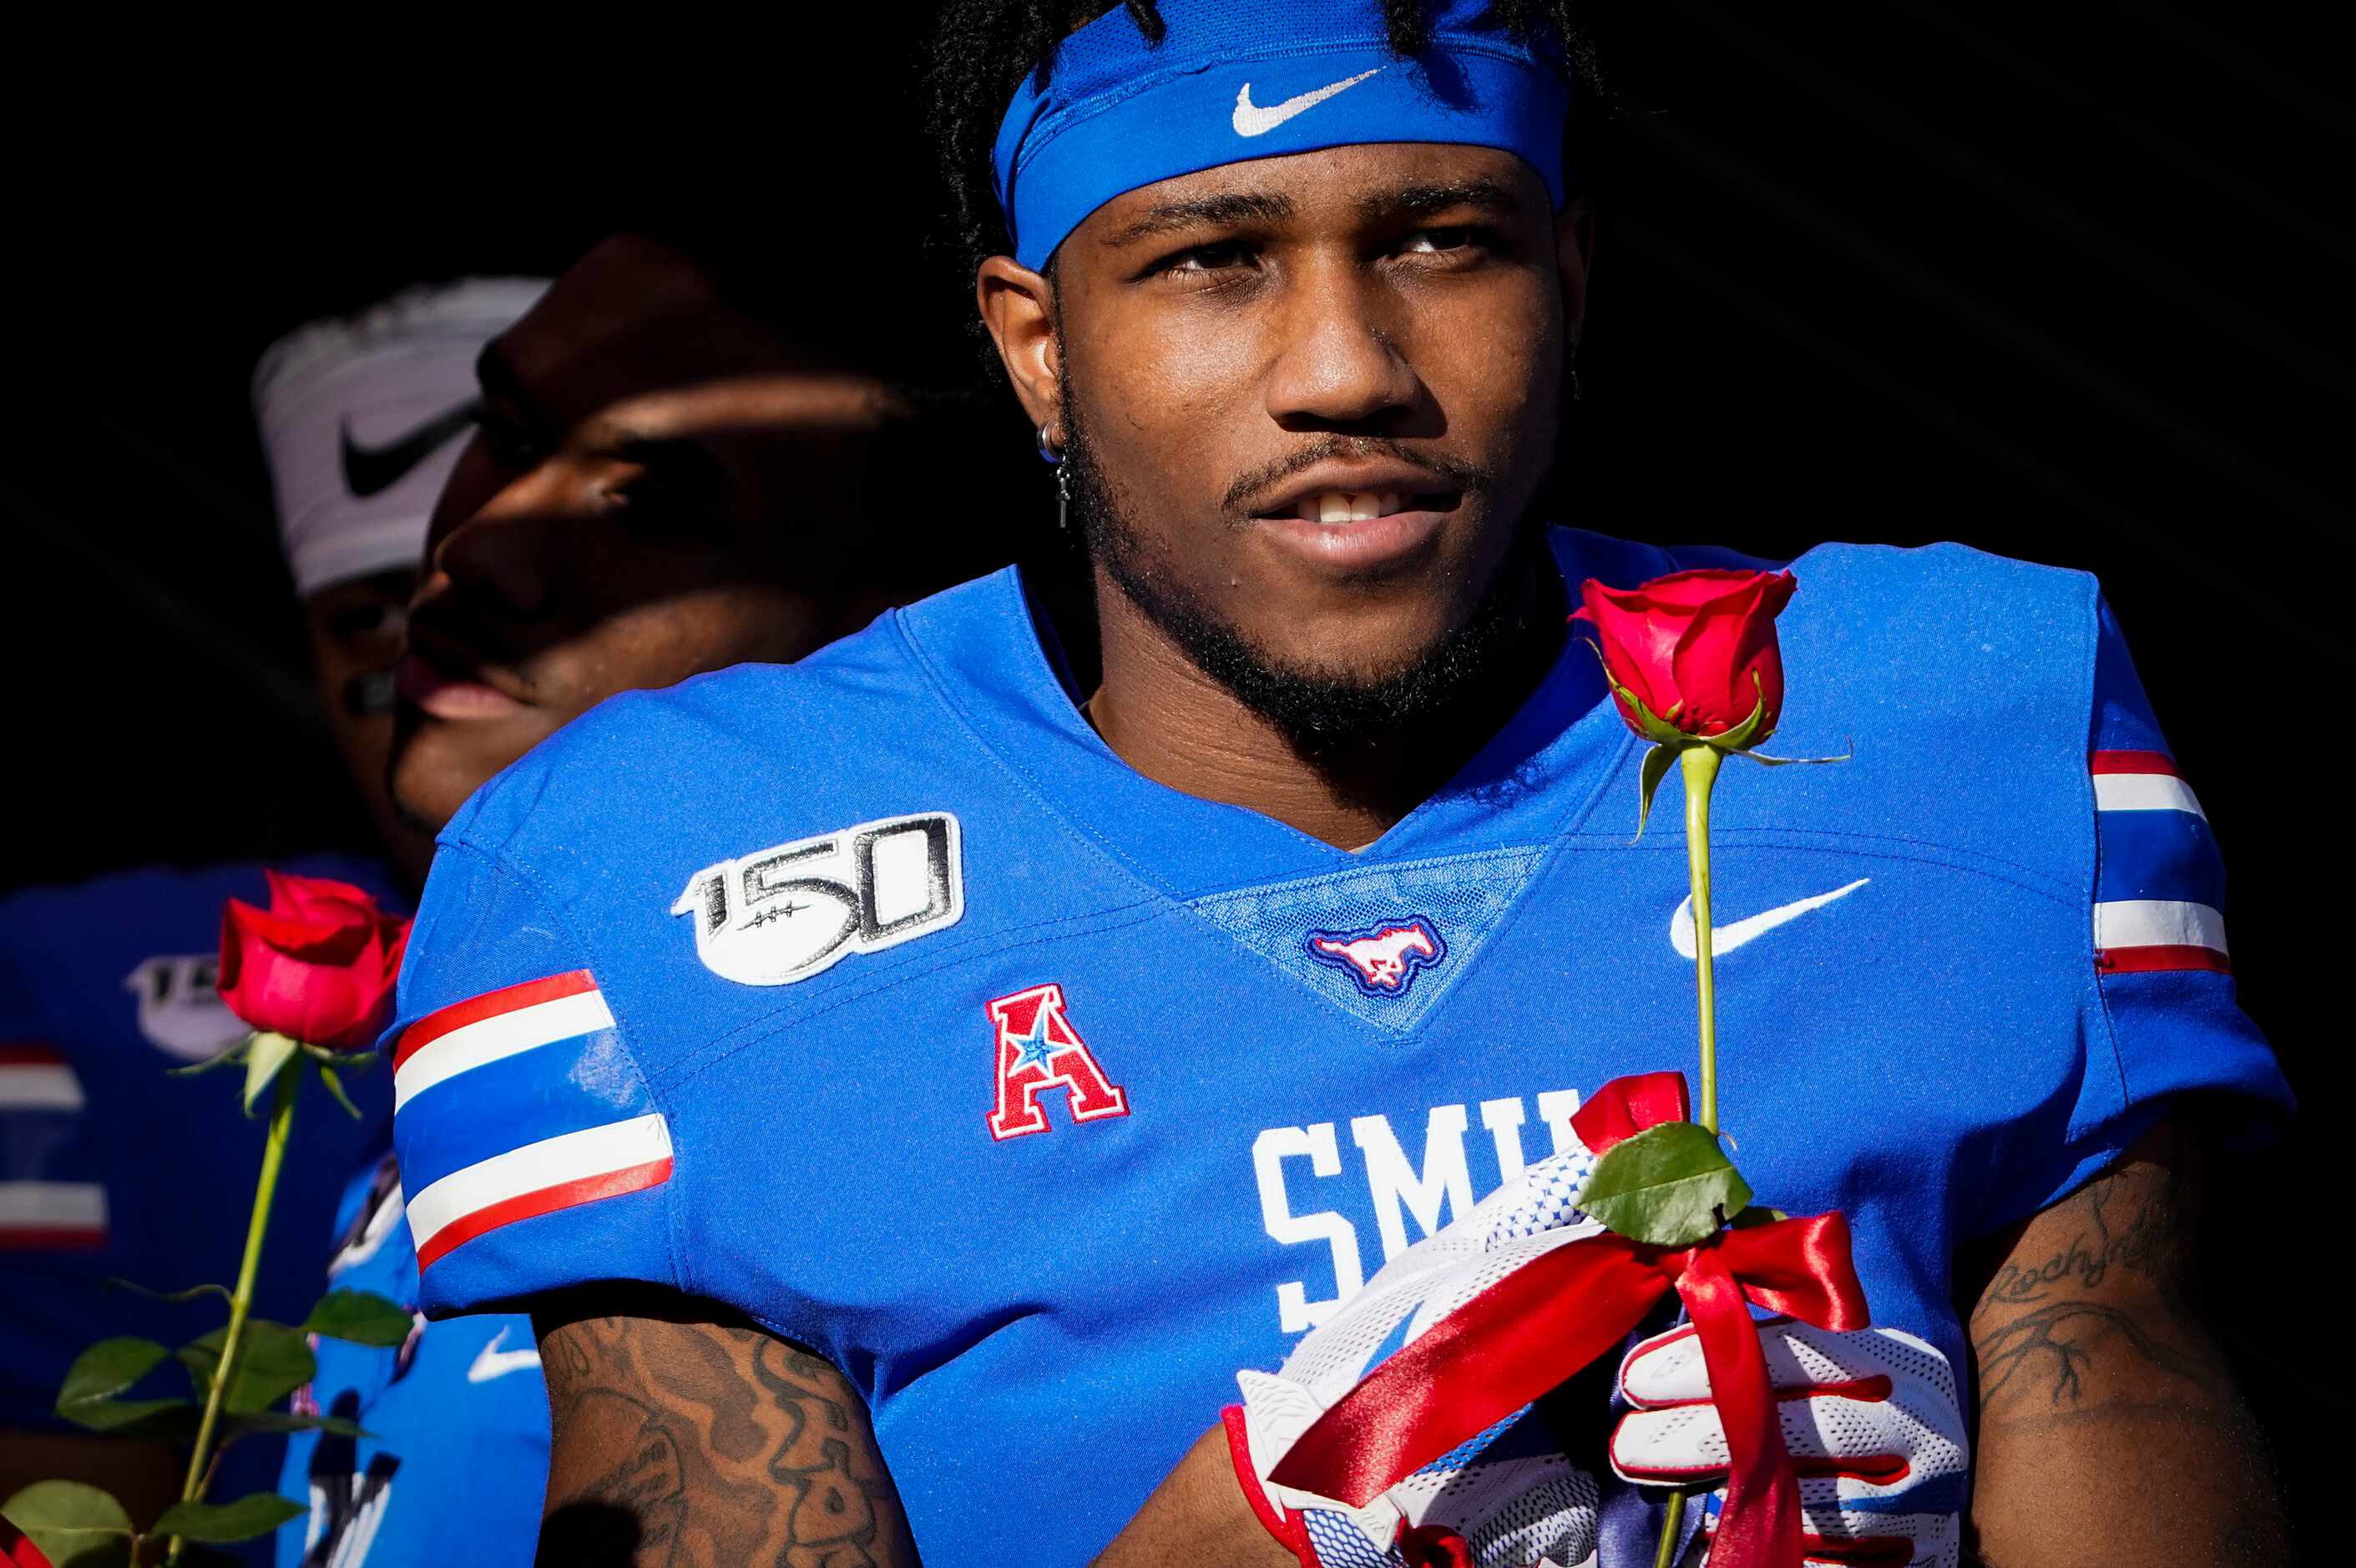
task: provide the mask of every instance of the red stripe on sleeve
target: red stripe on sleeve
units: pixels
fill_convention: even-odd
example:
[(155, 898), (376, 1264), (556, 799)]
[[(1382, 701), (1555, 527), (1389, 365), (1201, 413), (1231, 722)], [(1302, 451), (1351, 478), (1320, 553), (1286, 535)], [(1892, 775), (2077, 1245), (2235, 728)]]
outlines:
[(0, 1044), (0, 1066), (62, 1066), (66, 1063), (63, 1056), (49, 1047), (18, 1044)]
[(2175, 762), (2168, 754), (2155, 751), (2124, 750), (2096, 750), (2090, 754), (2090, 773), (2096, 775), (2136, 774), (2158, 774), (2174, 777), (2182, 777)]
[(2230, 961), (2225, 953), (2197, 945), (2151, 945), (2096, 950), (2095, 961), (2098, 971), (2104, 973), (2124, 973), (2173, 971), (2200, 971), (2231, 974)]
[(0, 1225), (0, 1251), (83, 1251), (102, 1250), (108, 1244), (108, 1233), (105, 1230), (79, 1227), (16, 1226)]
[(505, 1225), (600, 1199), (653, 1187), (669, 1180), (675, 1161), (668, 1156), (659, 1160), (562, 1183), (490, 1204), (444, 1226), (418, 1249), (418, 1263), (422, 1271), (462, 1244)]
[(422, 1018), (402, 1034), (393, 1059), (396, 1070), (419, 1050), (441, 1037), (468, 1025), (537, 1004), (597, 990), (598, 986), (590, 971), (583, 969), (499, 989), (445, 1007)]

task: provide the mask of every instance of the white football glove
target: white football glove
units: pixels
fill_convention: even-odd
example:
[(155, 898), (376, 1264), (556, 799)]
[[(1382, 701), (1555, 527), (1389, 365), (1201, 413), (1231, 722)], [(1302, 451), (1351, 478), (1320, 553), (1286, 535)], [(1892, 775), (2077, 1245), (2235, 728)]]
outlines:
[[(1361, 1509), (1269, 1482), (1267, 1477), (1313, 1422), (1371, 1370), (1464, 1302), (1555, 1248), (1600, 1234), (1603, 1227), (1573, 1205), (1596, 1160), (1577, 1130), (1603, 1125), (1583, 1111), (1564, 1150), (1537, 1163), (1455, 1221), (1401, 1253), (1301, 1342), (1278, 1373), (1239, 1372), (1243, 1404), (1227, 1412), (1227, 1428), (1240, 1483), (1261, 1521), (1309, 1568), (1408, 1563), (1414, 1531), (1450, 1531), (1462, 1539), (1478, 1568), (1526, 1568), (1540, 1563), (1573, 1568), (1596, 1555), (1599, 1487), (1594, 1477), (1567, 1457), (1533, 1412), (1526, 1409), (1409, 1477)], [(1654, 1100), (1648, 1120), (1684, 1113), (1673, 1098)]]
[[(1837, 1333), (1781, 1316), (1760, 1322), (1762, 1345), (1777, 1398), (1784, 1442), (1799, 1474), (1804, 1562), (1813, 1568), (1958, 1568), (1968, 1465), (1968, 1440), (1953, 1369), (1940, 1350), (1911, 1334), (1882, 1327)], [(1612, 1434), (1610, 1460), (1620, 1477), (1642, 1483), (1689, 1483), (1725, 1474), (1730, 1460), (1698, 1337), (1689, 1326), (1653, 1337), (1635, 1347), (1622, 1361), (1619, 1385), (1633, 1409)], [(1709, 1498), (1703, 1524), (1714, 1530), (1723, 1490)]]

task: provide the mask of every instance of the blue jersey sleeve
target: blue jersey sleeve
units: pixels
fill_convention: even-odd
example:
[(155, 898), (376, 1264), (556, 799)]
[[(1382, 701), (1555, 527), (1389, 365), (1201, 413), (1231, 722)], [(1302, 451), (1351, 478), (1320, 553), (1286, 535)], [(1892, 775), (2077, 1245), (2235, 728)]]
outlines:
[(394, 1060), (395, 1145), (421, 1275), (421, 1305), (431, 1317), (473, 1311), (578, 1283), (623, 1280), (677, 1285), (670, 1235), (672, 1150), (669, 1122), (631, 1050), (623, 1010), (584, 943), (524, 874), (466, 843), (446, 841), (436, 858), (402, 968), (399, 1019), (383, 1042)]
[(2077, 1033), (2083, 1064), (2064, 1124), (2020, 1131), (2038, 1144), (2015, 1163), (2023, 1179), (2005, 1185), (1984, 1228), (1995, 1229), (2043, 1208), (2107, 1166), (2180, 1097), (2198, 1094), (2222, 1102), (2227, 1133), (2241, 1139), (2263, 1137), (2288, 1114), (2293, 1100), (2266, 1040), (2238, 1005), (2226, 933), (2225, 869), (2206, 814), (2167, 746), (2111, 607), (2098, 599), (2088, 736), (2086, 813), (2091, 814), (2094, 859), (2084, 1009)]

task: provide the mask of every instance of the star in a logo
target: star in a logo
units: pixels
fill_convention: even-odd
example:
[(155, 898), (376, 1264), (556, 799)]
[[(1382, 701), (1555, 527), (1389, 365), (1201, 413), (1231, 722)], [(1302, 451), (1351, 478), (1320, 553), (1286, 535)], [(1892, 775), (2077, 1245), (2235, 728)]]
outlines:
[(1035, 1065), (1046, 1071), (1050, 1057), (1064, 1047), (1048, 1039), (1049, 1012), (1043, 1005), (1035, 1015), (1033, 1027), (1027, 1036), (1012, 1040), (1017, 1054), (1009, 1071), (1021, 1071), (1024, 1067)]

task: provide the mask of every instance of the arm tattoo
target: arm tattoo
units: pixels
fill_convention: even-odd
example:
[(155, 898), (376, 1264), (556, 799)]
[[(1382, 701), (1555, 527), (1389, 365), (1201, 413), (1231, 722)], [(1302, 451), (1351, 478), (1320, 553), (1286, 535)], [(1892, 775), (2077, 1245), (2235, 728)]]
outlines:
[(541, 1563), (637, 1568), (894, 1568), (916, 1562), (898, 1501), (856, 1391), (826, 1360), (749, 1326), (611, 1316), (541, 1324), (554, 1434), (549, 1512), (543, 1527)]
[[(2097, 1178), (2034, 1221), (2020, 1248), (1998, 1269), (1972, 1316), (1983, 1408), (2042, 1398), (2050, 1410), (2072, 1410), (2084, 1394), (2087, 1373), (2104, 1357), (2125, 1356), (2141, 1368), (2181, 1381), (2175, 1394), (2196, 1394), (2218, 1371), (2197, 1348), (2201, 1341), (2183, 1289), (2190, 1269), (2193, 1175), (2169, 1131), (2162, 1129), (2155, 1152), (2177, 1157), (2174, 1175), (2148, 1164), (2132, 1162)], [(2027, 1246), (2032, 1237), (2051, 1248)]]
[(2172, 1179), (2140, 1164), (2105, 1174), (2039, 1219), (2037, 1234), (2057, 1239), (2051, 1251), (2007, 1259), (1983, 1294), (1973, 1317), (1983, 1406), (1995, 1406), (2008, 1391), (2029, 1400), (2041, 1392), (2051, 1409), (2073, 1408), (2083, 1394), (2085, 1375), (2099, 1356), (2122, 1353), (2159, 1372), (2197, 1384), (2211, 1370), (2152, 1331), (2151, 1311), (2131, 1312), (2116, 1303), (2123, 1295), (2140, 1299), (2171, 1327), (2190, 1320), (2182, 1292), (2191, 1243), (2189, 1171)]

